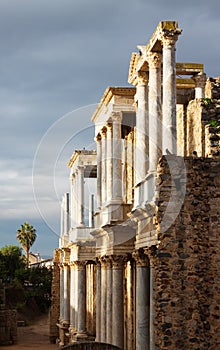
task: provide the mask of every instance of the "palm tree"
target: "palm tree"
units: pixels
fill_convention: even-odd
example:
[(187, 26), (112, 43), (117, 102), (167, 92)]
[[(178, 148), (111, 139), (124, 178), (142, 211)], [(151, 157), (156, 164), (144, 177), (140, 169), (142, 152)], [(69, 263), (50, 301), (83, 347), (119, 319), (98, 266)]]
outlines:
[(33, 226), (28, 223), (29, 222), (24, 222), (24, 224), (20, 226), (20, 227), (17, 231), (17, 239), (24, 250), (26, 254), (27, 266), (28, 268), (29, 264), (29, 251), (31, 247), (35, 241), (37, 236), (36, 233), (36, 231)]

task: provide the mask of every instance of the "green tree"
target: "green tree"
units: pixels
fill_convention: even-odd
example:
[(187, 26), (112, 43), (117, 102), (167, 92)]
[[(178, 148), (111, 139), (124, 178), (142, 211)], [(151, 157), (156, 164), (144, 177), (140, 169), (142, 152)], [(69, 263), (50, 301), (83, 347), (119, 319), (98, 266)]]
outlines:
[(31, 247), (34, 243), (36, 239), (37, 235), (36, 236), (36, 231), (32, 225), (31, 225), (27, 222), (25, 222), (25, 223), (21, 225), (19, 229), (17, 231), (17, 239), (24, 250), (26, 254), (27, 267), (29, 267), (29, 252)]
[(17, 246), (11, 245), (7, 245), (1, 248), (0, 249), (0, 275), (4, 282), (12, 282), (15, 276), (17, 270), (24, 268), (25, 264), (24, 259), (24, 255), (23, 257), (21, 249)]

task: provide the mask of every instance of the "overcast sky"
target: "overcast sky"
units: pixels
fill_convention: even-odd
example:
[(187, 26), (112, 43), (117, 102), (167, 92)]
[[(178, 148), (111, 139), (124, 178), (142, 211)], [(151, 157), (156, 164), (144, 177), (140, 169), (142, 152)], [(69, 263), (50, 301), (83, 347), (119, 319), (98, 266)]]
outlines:
[(0, 109), (1, 127), (0, 148), (1, 152), (0, 163), (0, 190), (1, 194), (0, 223), (0, 247), (6, 244), (16, 244), (16, 229), (26, 220), (37, 229), (38, 238), (31, 251), (39, 252), (43, 255), (52, 255), (53, 249), (58, 246), (59, 224), (59, 203), (63, 192), (69, 190), (69, 172), (67, 164), (73, 150), (81, 147), (93, 148), (93, 130), (90, 118), (106, 87), (127, 85), (128, 71), (131, 53), (136, 50), (136, 46), (146, 44), (160, 20), (177, 20), (182, 31), (177, 44), (177, 60), (204, 63), (207, 76), (220, 76), (220, 48), (219, 44), (220, 30), (220, 0), (187, 0), (183, 1), (175, 0), (12, 0), (0, 0)]

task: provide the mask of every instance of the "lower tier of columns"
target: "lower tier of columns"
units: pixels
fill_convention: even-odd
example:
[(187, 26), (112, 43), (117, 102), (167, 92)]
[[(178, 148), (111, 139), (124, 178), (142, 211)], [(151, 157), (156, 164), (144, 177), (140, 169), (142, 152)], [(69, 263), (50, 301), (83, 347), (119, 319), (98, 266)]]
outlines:
[[(136, 253), (128, 256), (105, 256), (93, 262), (80, 261), (76, 261), (69, 263), (69, 270), (65, 265), (66, 273), (61, 265), (60, 282), (64, 286), (60, 288), (60, 311), (63, 317), (69, 315), (69, 319), (64, 320), (60, 319), (58, 323), (59, 333), (59, 345), (71, 344), (76, 342), (95, 341), (113, 345), (123, 350), (144, 349), (147, 343), (147, 349), (153, 350), (153, 320), (154, 314), (152, 306), (153, 302), (153, 288), (151, 285), (152, 278), (149, 265), (147, 258), (140, 257), (140, 253)], [(69, 286), (68, 294), (65, 286)]]

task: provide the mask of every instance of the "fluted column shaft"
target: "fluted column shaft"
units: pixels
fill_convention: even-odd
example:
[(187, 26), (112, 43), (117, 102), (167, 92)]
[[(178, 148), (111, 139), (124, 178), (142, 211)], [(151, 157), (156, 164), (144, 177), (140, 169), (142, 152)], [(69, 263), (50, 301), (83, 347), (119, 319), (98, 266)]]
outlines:
[(147, 173), (148, 167), (148, 138), (149, 134), (148, 115), (148, 75), (144, 72), (138, 72), (138, 83), (136, 89), (137, 104), (136, 121), (136, 149), (135, 164), (136, 180), (136, 184), (142, 181), (145, 177)]
[(107, 165), (106, 167), (107, 189), (107, 201), (111, 201), (112, 197), (113, 183), (113, 174), (112, 157), (113, 159), (112, 150), (112, 124), (108, 124), (107, 127), (107, 131), (106, 135), (107, 139), (107, 145), (106, 143), (107, 149), (106, 155), (107, 153), (106, 161)]
[(99, 133), (96, 138), (97, 150), (97, 208), (100, 208), (102, 204), (102, 165), (101, 161), (102, 155), (101, 135)]
[(101, 341), (101, 266), (99, 261), (97, 261), (96, 270), (96, 341), (99, 342)]
[(83, 166), (79, 166), (78, 169), (78, 178), (79, 184), (78, 182), (79, 198), (78, 197), (79, 204), (79, 208), (78, 206), (79, 214), (79, 223), (82, 227), (83, 226), (85, 225), (84, 218), (84, 168)]
[(120, 349), (124, 349), (124, 305), (123, 282), (123, 269), (124, 261), (123, 257), (112, 256), (112, 261), (112, 344), (119, 347)]
[(174, 35), (172, 36), (162, 36), (163, 54), (163, 154), (167, 154), (167, 151), (172, 154), (176, 154), (177, 150), (176, 135), (176, 56), (175, 52), (176, 52), (175, 44), (179, 35)]
[(106, 342), (106, 317), (107, 319), (106, 310), (107, 292), (107, 275), (106, 262), (103, 258), (101, 261), (101, 342)]
[(75, 174), (72, 174), (70, 178), (71, 184), (71, 227), (75, 227), (76, 225), (76, 202), (75, 185), (76, 178)]
[(77, 326), (78, 336), (82, 335), (86, 333), (86, 263), (83, 261), (77, 261), (76, 263), (75, 261), (77, 268), (78, 290), (78, 319)]
[(62, 264), (60, 266), (60, 320), (61, 322), (64, 318), (64, 270)]
[(70, 268), (70, 327), (74, 330), (76, 330), (76, 292), (76, 280), (75, 267), (74, 263), (71, 263)]
[(157, 53), (151, 53), (148, 55), (149, 69), (149, 172), (155, 172), (157, 168), (158, 159), (162, 152), (162, 139), (161, 102), (161, 55)]
[(64, 301), (63, 306), (63, 318), (66, 323), (69, 323), (70, 317), (70, 301), (69, 296), (70, 296), (69, 292), (70, 288), (70, 274), (69, 265), (65, 263), (63, 267), (63, 284), (64, 288), (63, 293), (63, 297)]
[(112, 199), (118, 201), (116, 200), (121, 201), (122, 199), (122, 155), (121, 124), (121, 117), (120, 113), (115, 113), (115, 111), (112, 115), (113, 142), (112, 146), (113, 160), (112, 159), (113, 164), (112, 165), (113, 169), (112, 173), (113, 179), (113, 188)]
[(107, 281), (106, 282), (107, 287), (107, 291), (106, 312), (106, 342), (110, 344), (112, 343), (112, 269), (111, 262), (108, 258), (106, 268), (107, 269), (106, 273), (106, 277)]
[(144, 258), (137, 253), (135, 257), (136, 261), (136, 350), (149, 349), (150, 343), (150, 334), (149, 330), (150, 320), (150, 298), (149, 275), (149, 268)]
[(106, 186), (106, 132), (107, 130), (105, 126), (102, 130), (101, 148), (101, 152), (102, 156), (101, 161), (101, 167), (102, 176), (101, 180), (102, 196), (102, 206), (106, 201), (107, 197)]

